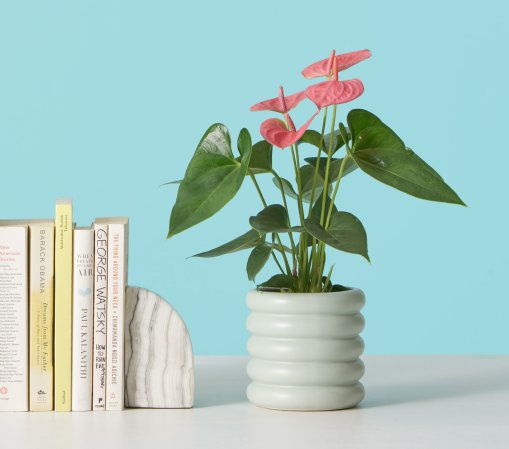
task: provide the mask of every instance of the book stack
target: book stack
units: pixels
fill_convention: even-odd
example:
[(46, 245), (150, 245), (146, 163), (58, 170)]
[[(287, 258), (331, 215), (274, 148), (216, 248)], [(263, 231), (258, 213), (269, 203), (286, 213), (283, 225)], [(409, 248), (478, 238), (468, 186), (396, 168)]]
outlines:
[(59, 200), (56, 204), (55, 220), (0, 220), (0, 411), (80, 411), (123, 410), (124, 403), (124, 310), (127, 279), (128, 219), (124, 217), (96, 219), (91, 227), (75, 227), (72, 217), (72, 204), (70, 200)]

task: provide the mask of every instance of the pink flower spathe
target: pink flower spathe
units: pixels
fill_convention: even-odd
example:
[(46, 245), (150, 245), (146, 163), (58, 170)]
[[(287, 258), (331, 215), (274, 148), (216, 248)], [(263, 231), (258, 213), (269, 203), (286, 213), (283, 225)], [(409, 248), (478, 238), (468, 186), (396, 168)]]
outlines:
[[(372, 53), (366, 49), (364, 50), (356, 51), (335, 56), (338, 72), (343, 71), (364, 60), (370, 57)], [(323, 76), (329, 77), (332, 76), (331, 70), (332, 68), (331, 59), (330, 57), (314, 63), (302, 70), (302, 75), (307, 79)]]
[(261, 124), (260, 132), (264, 139), (271, 144), (280, 148), (284, 148), (289, 147), (296, 143), (302, 136), (318, 113), (318, 110), (308, 121), (297, 130), (296, 129), (290, 117), (286, 115), (288, 122), (288, 127), (285, 122), (279, 119), (274, 118), (266, 120)]
[(263, 111), (268, 110), (284, 114), (288, 113), (291, 109), (295, 108), (302, 100), (306, 98), (306, 94), (304, 90), (291, 95), (285, 97), (283, 88), (281, 86), (279, 89), (279, 96), (275, 98), (268, 100), (263, 101), (251, 106), (250, 111)]

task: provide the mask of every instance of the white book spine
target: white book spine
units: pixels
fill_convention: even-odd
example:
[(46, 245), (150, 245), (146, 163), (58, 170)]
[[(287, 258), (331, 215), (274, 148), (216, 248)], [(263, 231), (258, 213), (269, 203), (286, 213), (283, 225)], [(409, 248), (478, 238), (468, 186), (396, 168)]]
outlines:
[(28, 288), (28, 232), (27, 227), (0, 227), (0, 411), (28, 411)]
[(29, 386), (30, 394), (30, 411), (53, 411), (53, 336), (54, 298), (54, 223), (50, 222), (30, 223), (30, 260), (29, 264), (30, 302), (30, 326), (29, 330), (30, 350)]
[(73, 293), (73, 335), (72, 366), (72, 411), (89, 411), (92, 407), (92, 347), (93, 329), (94, 251), (94, 231), (90, 229), (75, 229), (74, 234)]
[(124, 406), (124, 326), (125, 292), (127, 277), (126, 273), (127, 265), (127, 225), (114, 223), (108, 225), (108, 292), (107, 315), (107, 371), (106, 394), (106, 410), (122, 410)]
[(94, 224), (95, 235), (94, 288), (94, 321), (93, 360), (93, 410), (100, 411), (106, 409), (106, 365), (107, 343), (106, 329), (107, 317), (108, 265), (108, 224)]

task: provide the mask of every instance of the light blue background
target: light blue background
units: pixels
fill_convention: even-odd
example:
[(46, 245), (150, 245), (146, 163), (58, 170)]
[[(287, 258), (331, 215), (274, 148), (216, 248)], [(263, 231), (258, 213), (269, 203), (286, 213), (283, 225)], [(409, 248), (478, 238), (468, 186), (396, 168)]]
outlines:
[[(370, 48), (374, 57), (344, 74), (364, 80), (366, 93), (349, 107), (366, 107), (381, 116), (419, 154), (438, 170), (468, 204), (469, 208), (420, 201), (382, 185), (359, 172), (348, 177), (341, 189), (341, 208), (355, 213), (367, 228), (372, 265), (356, 256), (332, 253), (329, 258), (336, 263), (335, 282), (362, 287), (367, 295), (365, 339), (368, 353), (508, 353), (509, 338), (507, 166), (509, 162), (507, 105), (509, 80), (507, 16), (509, 12), (503, 1), (310, 1), (202, 2), (64, 1), (2, 2), (0, 8), (0, 185), (1, 191), (0, 218), (52, 216), (55, 197), (73, 196), (76, 217), (81, 225), (90, 223), (95, 216), (128, 215), (131, 219), (130, 282), (158, 291), (177, 307), (189, 326), (196, 354), (242, 354), (247, 340), (245, 294), (253, 285), (245, 277), (246, 252), (213, 260), (185, 259), (190, 255), (210, 248), (248, 230), (247, 218), (261, 208), (251, 183), (244, 184), (241, 194), (213, 219), (166, 242), (167, 222), (177, 189), (158, 185), (181, 177), (203, 131), (213, 122), (223, 121), (235, 137), (244, 125), (257, 137), (259, 122), (271, 115), (248, 112), (249, 105), (275, 95), (278, 84), (284, 84), (290, 93), (307, 85), (299, 73), (305, 65), (327, 56), (333, 47), (339, 52)], [(276, 152), (276, 163), (290, 165), (289, 154)], [(309, 109), (296, 116), (299, 123)], [(340, 108), (343, 119), (347, 108)]]

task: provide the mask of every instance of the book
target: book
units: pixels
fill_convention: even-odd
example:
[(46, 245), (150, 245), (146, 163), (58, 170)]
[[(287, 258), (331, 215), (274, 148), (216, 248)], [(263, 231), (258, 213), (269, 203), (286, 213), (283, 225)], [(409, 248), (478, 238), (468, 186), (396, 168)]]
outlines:
[(94, 229), (95, 233), (94, 268), (94, 311), (93, 334), (93, 384), (92, 407), (95, 411), (104, 411), (106, 407), (106, 325), (108, 278), (108, 224), (94, 223)]
[(72, 381), (72, 295), (73, 241), (72, 201), (63, 199), (56, 202), (55, 226), (55, 315), (54, 334), (55, 338), (54, 351), (54, 398), (56, 411), (71, 411), (72, 393), (71, 389)]
[(93, 321), (94, 275), (94, 230), (90, 228), (76, 228), (74, 232), (73, 253), (73, 326), (72, 349), (72, 411), (88, 411), (92, 409), (92, 355)]
[(29, 222), (30, 260), (29, 264), (30, 284), (30, 318), (29, 333), (30, 337), (29, 388), (30, 394), (29, 405), (30, 411), (53, 411), (53, 324), (54, 306), (53, 302), (54, 294), (54, 221)]
[(7, 222), (0, 222), (0, 411), (28, 411), (29, 403), (28, 383), (29, 379), (28, 316), (29, 309), (28, 298), (28, 227), (25, 223)]
[(101, 219), (96, 220), (96, 223), (108, 224), (108, 287), (107, 310), (107, 349), (106, 384), (106, 410), (122, 410), (124, 406), (124, 328), (125, 292), (127, 281), (128, 249), (128, 219), (124, 217)]

